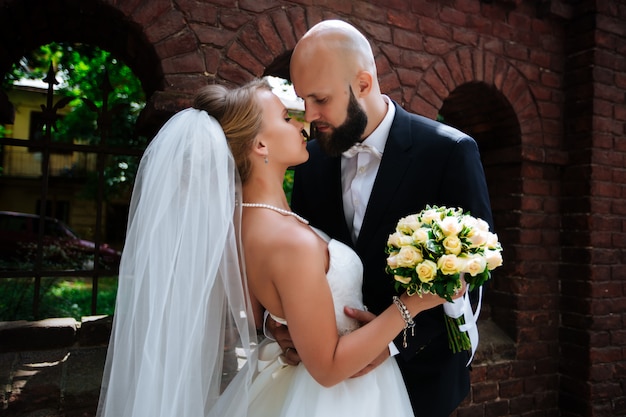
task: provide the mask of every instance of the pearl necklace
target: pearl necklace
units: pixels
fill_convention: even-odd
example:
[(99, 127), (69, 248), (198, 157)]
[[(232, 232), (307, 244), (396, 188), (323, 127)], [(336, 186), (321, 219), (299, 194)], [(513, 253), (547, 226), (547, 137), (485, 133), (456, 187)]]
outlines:
[(292, 211), (287, 210), (276, 207), (268, 204), (258, 203), (242, 203), (242, 207), (259, 208), (264, 208), (269, 209), (275, 211), (284, 215), (289, 215), (295, 217), (299, 221), (304, 224), (308, 225), (309, 221)]

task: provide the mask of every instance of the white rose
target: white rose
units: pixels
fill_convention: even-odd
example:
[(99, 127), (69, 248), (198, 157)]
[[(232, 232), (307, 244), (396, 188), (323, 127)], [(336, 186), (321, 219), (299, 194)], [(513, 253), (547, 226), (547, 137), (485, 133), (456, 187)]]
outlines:
[(427, 228), (420, 227), (412, 234), (412, 238), (415, 243), (425, 244), (428, 241), (429, 237), (429, 229)]
[(489, 248), (493, 249), (499, 247), (499, 243), (497, 234), (493, 233), (487, 232), (486, 245)]
[(387, 264), (391, 269), (395, 269), (399, 267), (398, 266), (397, 254), (395, 255), (389, 256), (387, 259)]
[(476, 229), (475, 228), (472, 234), (471, 232), (468, 236), (469, 239), (472, 247), (479, 247), (484, 245), (487, 241), (487, 234), (483, 232)]
[(423, 260), (423, 258), (420, 250), (413, 246), (409, 245), (410, 246), (403, 246), (400, 250), (396, 256), (397, 260), (396, 260), (398, 267), (413, 267)]
[(422, 212), (421, 216), (421, 220), (424, 224), (428, 225), (432, 224), (433, 221), (438, 220), (441, 218), (441, 214), (437, 211), (434, 209), (430, 209)]
[(394, 275), (394, 279), (399, 282), (406, 285), (410, 283), (411, 281), (411, 277), (405, 277), (397, 275)]
[(407, 234), (411, 234), (420, 227), (420, 222), (416, 215), (409, 215), (399, 220), (397, 227), (397, 231)]
[(387, 246), (392, 246), (398, 248), (408, 245), (414, 244), (412, 236), (404, 234), (400, 232), (396, 232), (388, 236)]
[(462, 264), (459, 260), (455, 255), (444, 255), (439, 258), (437, 262), (437, 266), (442, 273), (446, 275), (452, 275), (460, 272)]
[(503, 259), (500, 251), (498, 250), (494, 250), (486, 249), (485, 252), (485, 257), (487, 264), (487, 269), (492, 270), (502, 265), (503, 263)]
[(400, 232), (396, 232), (388, 236), (389, 237), (387, 243), (388, 246), (393, 246), (397, 248), (401, 247), (400, 243), (400, 239), (402, 235)]
[(431, 281), (436, 277), (437, 273), (437, 266), (434, 262), (429, 260), (425, 260), (416, 266), (416, 271), (421, 282), (427, 283)]
[(459, 255), (461, 253), (462, 247), (462, 243), (460, 239), (456, 236), (447, 236), (442, 243), (446, 251), (446, 253), (455, 255)]
[(439, 225), (441, 229), (445, 236), (449, 236), (456, 235), (462, 230), (463, 225), (459, 222), (457, 218), (452, 216), (446, 216), (443, 220), (439, 221)]
[(472, 276), (476, 276), (478, 274), (482, 273), (485, 269), (487, 265), (487, 261), (482, 255), (474, 254), (475, 255), (470, 255), (465, 258), (465, 263), (463, 271), (468, 273)]
[(489, 230), (489, 224), (485, 221), (481, 219), (476, 219), (476, 228), (482, 232), (488, 232)]
[(477, 220), (477, 219), (471, 216), (465, 215), (462, 218), (462, 223), (467, 227), (470, 229), (478, 229)]

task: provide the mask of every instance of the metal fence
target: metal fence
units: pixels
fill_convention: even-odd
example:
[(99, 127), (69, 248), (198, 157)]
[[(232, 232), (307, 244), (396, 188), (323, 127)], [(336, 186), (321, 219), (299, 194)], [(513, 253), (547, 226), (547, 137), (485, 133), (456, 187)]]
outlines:
[[(64, 122), (58, 111), (70, 103), (70, 97), (58, 97), (53, 88), (56, 83), (52, 66), (44, 81), (47, 85), (45, 100), (41, 105), (41, 131), (26, 138), (0, 137), (0, 210), (9, 211), (11, 216), (30, 219), (20, 226), (0, 231), (0, 258), (0, 308), (7, 308), (8, 300), (30, 304), (30, 318), (37, 319), (45, 318), (41, 310), (41, 301), (49, 282), (62, 278), (87, 280), (91, 282), (91, 298), (90, 315), (99, 314), (98, 303), (99, 279), (118, 275), (119, 259), (109, 259), (119, 256), (119, 249), (113, 249), (106, 244), (107, 230), (104, 223), (111, 204), (106, 194), (108, 178), (104, 175), (113, 158), (122, 156), (139, 160), (145, 146), (120, 146), (120, 141), (110, 145), (111, 124), (114, 119), (107, 100), (112, 91), (106, 72), (100, 85), (103, 102), (99, 108), (92, 102), (87, 103), (94, 114), (95, 128), (99, 137), (97, 143), (81, 143), (75, 140), (58, 140), (56, 124)], [(70, 218), (75, 223), (82, 225), (80, 233), (74, 234), (73, 230), (57, 232), (63, 236), (62, 245), (49, 232), (58, 219), (63, 228)], [(115, 235), (122, 241), (126, 223), (118, 221)], [(76, 197), (88, 184), (90, 189), (89, 196)], [(124, 210), (124, 198), (116, 205)], [(59, 194), (64, 194), (63, 204), (59, 204)], [(24, 238), (27, 226), (31, 238)], [(33, 160), (38, 168), (32, 172)]]

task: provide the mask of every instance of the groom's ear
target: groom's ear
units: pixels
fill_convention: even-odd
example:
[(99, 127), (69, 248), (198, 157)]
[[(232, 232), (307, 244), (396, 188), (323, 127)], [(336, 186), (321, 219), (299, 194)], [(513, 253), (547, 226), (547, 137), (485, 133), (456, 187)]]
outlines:
[(373, 75), (367, 71), (363, 70), (358, 73), (356, 78), (357, 84), (357, 88), (356, 93), (358, 99), (364, 96), (369, 95), (372, 89), (373, 83)]

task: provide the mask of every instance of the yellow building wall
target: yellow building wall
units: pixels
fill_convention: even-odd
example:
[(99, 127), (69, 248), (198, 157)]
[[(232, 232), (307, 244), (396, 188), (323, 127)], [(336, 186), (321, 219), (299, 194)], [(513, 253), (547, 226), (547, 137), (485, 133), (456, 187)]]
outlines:
[[(41, 105), (46, 103), (46, 91), (41, 89), (16, 87), (7, 93), (15, 109), (15, 116), (14, 125), (6, 126), (12, 138), (28, 140), (30, 136), (30, 128), (31, 114), (42, 112)], [(41, 176), (41, 163), (42, 157), (40, 152), (32, 151), (26, 147), (6, 146), (4, 150), (4, 175), (16, 177), (36, 177)], [(79, 160), (79, 155), (71, 154), (52, 154), (49, 163), (49, 174), (58, 175), (64, 170), (69, 169)], [(69, 108), (62, 108), (56, 113), (63, 115), (69, 112)]]
[[(93, 239), (95, 232), (95, 200), (82, 195), (85, 183), (84, 173), (96, 171), (96, 153), (73, 152), (50, 154), (47, 201), (53, 205), (58, 202), (69, 202), (70, 206), (67, 224), (83, 238)], [(42, 190), (41, 152), (31, 151), (28, 147), (12, 146), (4, 146), (4, 163), (2, 175), (0, 179), (0, 211), (11, 211), (35, 214), (36, 209)], [(31, 114), (42, 112), (41, 105), (46, 103), (46, 90), (29, 87), (15, 87), (7, 93), (15, 109), (14, 125), (5, 125), (8, 137), (28, 141), (30, 136)], [(77, 180), (63, 175), (64, 171), (75, 168), (80, 169), (83, 179)], [(67, 107), (57, 110), (59, 115), (66, 115), (71, 110)], [(103, 216), (103, 229), (106, 224), (106, 216)], [(54, 102), (59, 99), (55, 97)]]

